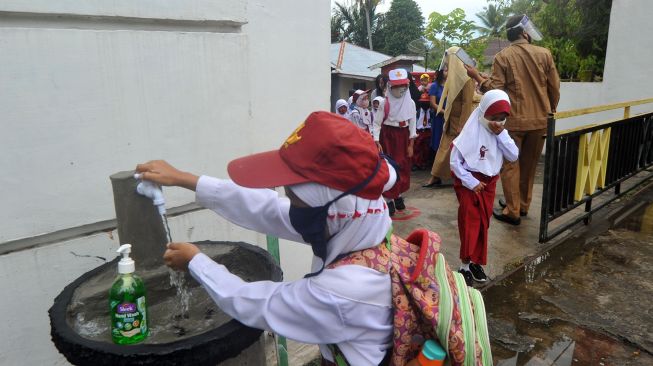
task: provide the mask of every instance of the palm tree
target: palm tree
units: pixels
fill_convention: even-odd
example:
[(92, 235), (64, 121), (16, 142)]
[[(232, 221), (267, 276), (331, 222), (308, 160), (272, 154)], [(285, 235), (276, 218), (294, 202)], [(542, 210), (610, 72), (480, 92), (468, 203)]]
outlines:
[(476, 28), (481, 34), (485, 36), (496, 37), (500, 37), (502, 29), (505, 23), (505, 17), (502, 11), (499, 10), (494, 4), (490, 4), (488, 7), (484, 7), (484, 11), (477, 13), (476, 15), (481, 22), (482, 26), (476, 26)]
[[(376, 0), (361, 0), (361, 2), (347, 6), (336, 2), (331, 21), (332, 41), (348, 40), (354, 44), (372, 49), (372, 37), (377, 29), (379, 14), (375, 14), (376, 4), (380, 1)], [(368, 11), (363, 2), (369, 2), (370, 10)]]
[[(372, 9), (372, 0), (357, 0), (359, 8), (363, 8), (365, 12), (366, 22), (367, 36), (370, 50), (373, 50), (372, 33), (371, 28), (370, 13), (370, 9)], [(376, 0), (374, 5), (374, 9), (379, 2), (379, 0)]]

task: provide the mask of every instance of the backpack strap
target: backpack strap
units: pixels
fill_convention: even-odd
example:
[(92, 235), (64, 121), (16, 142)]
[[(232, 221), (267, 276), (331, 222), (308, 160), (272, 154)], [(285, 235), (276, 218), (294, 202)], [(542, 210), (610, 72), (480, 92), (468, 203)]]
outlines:
[(344, 356), (344, 355), (336, 344), (329, 344), (327, 346), (331, 352), (332, 356), (334, 360), (333, 364), (337, 366), (350, 366), (350, 365)]
[(382, 121), (381, 120), (381, 124), (386, 121), (389, 115), (390, 110), (390, 106), (389, 102), (388, 97), (385, 97), (384, 110), (384, 117)]

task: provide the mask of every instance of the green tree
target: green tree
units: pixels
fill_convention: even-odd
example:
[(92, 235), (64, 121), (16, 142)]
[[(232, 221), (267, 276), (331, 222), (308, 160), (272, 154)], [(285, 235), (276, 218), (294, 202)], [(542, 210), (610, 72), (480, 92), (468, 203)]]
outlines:
[[(331, 18), (331, 42), (347, 41), (359, 46), (368, 48), (370, 44), (367, 31), (366, 8), (358, 5), (360, 4), (350, 4), (336, 3)], [(374, 37), (378, 27), (379, 21), (382, 17), (376, 13), (376, 6), (373, 2), (369, 12), (372, 35)]]
[(383, 42), (382, 46), (377, 49), (381, 52), (394, 56), (407, 53), (408, 51), (407, 47), (409, 42), (421, 37), (424, 30), (424, 19), (419, 5), (414, 0), (393, 0), (390, 8), (380, 23), (379, 30), (379, 39)]
[(506, 18), (509, 16), (519, 14), (525, 14), (531, 17), (538, 12), (545, 5), (545, 1), (541, 0), (488, 0), (488, 4), (494, 4), (501, 12)]
[(477, 26), (472, 22), (467, 20), (464, 10), (458, 8), (445, 15), (436, 12), (430, 13), (428, 23), (426, 27), (425, 37), (436, 45), (439, 52), (437, 54), (437, 68), (445, 50), (451, 46), (456, 45), (462, 48), (482, 66), (483, 54), (487, 45), (487, 37), (475, 37), (475, 30)]
[(607, 48), (612, 0), (576, 0), (576, 4), (581, 15), (582, 15), (576, 37), (577, 48), (581, 56), (586, 58), (593, 57), (596, 61), (596, 67), (595, 71), (600, 72), (603, 70)]
[(526, 14), (531, 18), (543, 34), (544, 38), (541, 44), (550, 49), (555, 59), (561, 78), (566, 79), (573, 79), (577, 77), (580, 70), (597, 74), (601, 74), (604, 66), (607, 44), (609, 23), (612, 0), (488, 0), (488, 4), (496, 6), (506, 16), (517, 14)]
[(434, 42), (440, 42), (444, 45), (462, 45), (468, 43), (473, 39), (475, 27), (474, 23), (465, 19), (466, 17), (464, 10), (457, 8), (445, 15), (435, 12), (429, 14), (428, 22), (425, 33), (426, 38)]
[(355, 0), (360, 10), (364, 12), (366, 20), (366, 32), (370, 50), (373, 50), (373, 40), (372, 25), (372, 21), (373, 15), (371, 15), (373, 11), (376, 7), (382, 0)]
[(476, 26), (476, 28), (482, 35), (492, 37), (500, 37), (502, 33), (505, 23), (506, 19), (505, 15), (500, 8), (494, 4), (490, 4), (486, 7), (484, 7), (484, 11), (477, 13), (476, 15), (479, 19), (481, 23), (481, 26)]

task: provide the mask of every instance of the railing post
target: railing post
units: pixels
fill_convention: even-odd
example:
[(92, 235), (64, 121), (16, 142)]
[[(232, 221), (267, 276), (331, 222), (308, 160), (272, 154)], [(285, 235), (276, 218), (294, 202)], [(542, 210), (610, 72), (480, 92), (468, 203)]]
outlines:
[(624, 109), (624, 113), (623, 118), (626, 119), (630, 117), (630, 108), (631, 108), (630, 106), (626, 106)]
[(586, 200), (585, 207), (585, 211), (587, 214), (587, 215), (583, 220), (583, 221), (585, 225), (589, 225), (591, 222), (591, 212), (592, 200), (590, 197), (587, 202)]
[[(275, 335), (275, 338), (277, 346), (277, 366), (288, 366), (288, 358), (287, 343), (285, 337), (279, 335)], [(280, 257), (279, 242), (278, 238), (273, 236), (268, 235), (266, 236), (267, 244), (267, 250), (275, 260), (280, 267)]]
[(540, 223), (539, 242), (542, 243), (548, 241), (548, 225), (549, 221), (548, 208), (548, 203), (550, 199), (551, 184), (550, 177), (553, 164), (553, 156), (555, 132), (555, 119), (553, 114), (549, 113), (547, 120), (547, 126), (546, 147), (545, 156), (544, 175), (542, 196), (541, 211)]

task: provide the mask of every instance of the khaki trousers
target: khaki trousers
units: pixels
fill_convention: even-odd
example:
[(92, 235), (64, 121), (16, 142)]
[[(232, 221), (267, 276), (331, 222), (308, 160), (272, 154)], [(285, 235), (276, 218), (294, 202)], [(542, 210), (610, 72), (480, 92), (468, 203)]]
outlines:
[(509, 131), (509, 135), (511, 136), (519, 150), (519, 156), (518, 160), (512, 163), (505, 161), (500, 174), (506, 203), (503, 213), (513, 218), (519, 218), (520, 212), (527, 213), (531, 202), (534, 179), (538, 161), (541, 155), (545, 141), (543, 137), (546, 133), (546, 129), (540, 129), (528, 131)]

